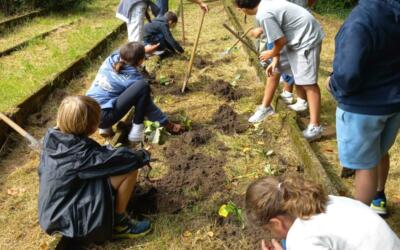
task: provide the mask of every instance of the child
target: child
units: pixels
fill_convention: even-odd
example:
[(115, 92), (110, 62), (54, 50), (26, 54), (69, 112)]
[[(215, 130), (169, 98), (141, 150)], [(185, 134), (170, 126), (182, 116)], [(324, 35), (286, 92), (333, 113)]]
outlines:
[[(319, 120), (320, 110), (320, 90), (317, 83), (320, 51), (324, 34), (320, 26), (313, 16), (305, 9), (295, 4), (286, 1), (276, 0), (235, 0), (237, 5), (245, 14), (252, 15), (256, 15), (256, 19), (262, 26), (268, 41), (274, 43), (273, 49), (265, 51), (261, 54), (260, 59), (264, 61), (273, 58), (272, 62), (267, 69), (267, 75), (275, 75), (275, 70), (278, 69), (280, 73), (293, 74), (296, 86), (297, 94), (299, 98), (295, 104), (290, 106), (294, 109), (305, 106), (304, 100), (308, 100), (310, 107), (310, 123), (303, 133), (304, 137), (311, 141), (320, 138), (323, 130)], [(267, 83), (265, 93), (272, 96), (275, 91), (276, 87)], [(261, 106), (259, 109), (261, 113), (270, 112), (270, 107)], [(282, 49), (288, 60), (278, 60)]]
[(126, 115), (132, 107), (135, 107), (135, 111), (132, 128), (128, 136), (128, 140), (134, 143), (144, 141), (144, 127), (143, 123), (145, 116), (152, 121), (158, 121), (161, 125), (166, 127), (168, 131), (175, 134), (179, 133), (184, 129), (180, 125), (169, 122), (167, 117), (153, 102), (150, 96), (150, 88), (147, 82), (137, 68), (143, 64), (145, 56), (144, 46), (140, 43), (136, 42), (130, 42), (121, 47), (121, 49), (110, 55), (103, 63), (91, 87), (88, 91), (86, 95), (91, 97), (97, 101), (101, 108), (101, 117), (99, 127), (99, 134), (106, 137), (113, 135), (112, 126)]
[(164, 16), (151, 20), (153, 22), (145, 24), (144, 29), (144, 45), (151, 44), (159, 44), (156, 52), (164, 52), (164, 50), (168, 50), (172, 53), (178, 52), (183, 54), (184, 50), (171, 34), (170, 29), (176, 26), (178, 19), (175, 13), (171, 12), (166, 12)]
[(355, 198), (371, 206), (377, 212), (383, 215), (387, 213), (386, 205), (385, 186), (390, 166), (389, 151), (394, 143), (400, 127), (400, 55), (399, 51), (400, 37), (400, 3), (396, 1), (381, 1), (365, 0), (359, 2), (341, 28), (336, 37), (336, 46), (333, 70), (328, 87), (338, 103), (336, 114), (336, 127), (339, 158), (342, 166), (356, 170), (355, 185)]
[(88, 137), (96, 131), (100, 120), (100, 108), (96, 101), (87, 96), (71, 96), (65, 98), (60, 105), (57, 116), (57, 127), (48, 131), (44, 139), (43, 148), (39, 168), (39, 179), (40, 183), (39, 196), (39, 222), (42, 228), (49, 234), (59, 233), (63, 236), (89, 242), (96, 241), (104, 241), (111, 238), (137, 238), (150, 232), (151, 228), (150, 221), (144, 220), (139, 222), (131, 220), (126, 214), (126, 208), (137, 179), (138, 169), (148, 164), (150, 160), (149, 153), (144, 150), (133, 151), (124, 147), (113, 149), (103, 147)]
[(342, 250), (346, 249), (381, 250), (389, 250), (400, 249), (400, 240), (383, 219), (366, 206), (360, 202), (349, 198), (329, 195), (325, 193), (321, 186), (305, 180), (298, 175), (284, 178), (265, 177), (253, 182), (248, 188), (246, 194), (246, 211), (248, 219), (256, 225), (270, 231), (274, 240), (272, 240), (273, 247), (268, 247), (264, 240), (262, 244), (262, 249), (281, 250), (282, 246), (276, 241), (286, 239), (286, 250), (315, 250), (319, 249)]

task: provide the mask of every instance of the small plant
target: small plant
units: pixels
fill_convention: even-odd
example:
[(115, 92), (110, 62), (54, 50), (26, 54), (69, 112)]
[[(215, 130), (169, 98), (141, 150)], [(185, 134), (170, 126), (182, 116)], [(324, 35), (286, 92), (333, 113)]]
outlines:
[(162, 145), (163, 144), (166, 142), (167, 138), (170, 134), (166, 131), (164, 127), (161, 126), (159, 122), (157, 122), (145, 121), (144, 124), (145, 128), (145, 132), (144, 132), (146, 137), (151, 143), (156, 144)]
[(237, 206), (234, 202), (230, 201), (226, 204), (223, 204), (219, 209), (218, 213), (220, 217), (227, 218), (230, 214), (234, 215), (237, 221), (241, 224), (242, 228), (244, 228), (244, 221), (243, 214), (243, 210)]
[(241, 78), (241, 74), (237, 74), (234, 79), (234, 80), (229, 83), (232, 87), (237, 87), (238, 84), (237, 83)]
[(179, 119), (180, 124), (183, 126), (186, 131), (188, 131), (192, 130), (192, 120), (190, 120), (187, 116), (185, 112), (181, 112), (178, 117)]
[(164, 86), (168, 86), (171, 82), (169, 78), (164, 76), (161, 76), (159, 79), (159, 81), (160, 85)]
[(264, 173), (267, 175), (272, 176), (276, 176), (278, 173), (279, 172), (270, 165), (272, 164), (267, 163), (264, 167)]

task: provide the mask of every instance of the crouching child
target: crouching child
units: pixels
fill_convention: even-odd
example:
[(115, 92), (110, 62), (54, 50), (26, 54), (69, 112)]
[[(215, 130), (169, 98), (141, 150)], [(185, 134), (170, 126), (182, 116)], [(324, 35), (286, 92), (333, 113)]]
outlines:
[(150, 154), (144, 150), (134, 151), (124, 147), (112, 149), (102, 146), (88, 137), (97, 130), (100, 119), (100, 108), (97, 102), (90, 97), (82, 96), (68, 96), (62, 102), (58, 111), (56, 128), (49, 129), (44, 139), (43, 148), (39, 168), (39, 179), (40, 183), (39, 196), (39, 223), (43, 230), (49, 234), (58, 233), (65, 237), (87, 242), (102, 241), (113, 238), (137, 238), (150, 232), (151, 226), (149, 221), (134, 221), (127, 216), (126, 208), (137, 179), (138, 169), (148, 164), (150, 160)]
[(154, 54), (161, 54), (167, 51), (170, 53), (182, 53), (185, 51), (178, 42), (174, 38), (170, 31), (170, 29), (176, 26), (178, 19), (176, 14), (169, 11), (164, 14), (164, 16), (153, 19), (151, 23), (145, 24), (144, 29), (144, 41), (145, 45), (155, 44), (159, 44), (158, 48)]

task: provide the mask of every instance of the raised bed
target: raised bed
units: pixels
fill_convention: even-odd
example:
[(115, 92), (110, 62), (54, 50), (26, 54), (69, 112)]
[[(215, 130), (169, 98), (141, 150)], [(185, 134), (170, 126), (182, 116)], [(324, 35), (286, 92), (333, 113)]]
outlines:
[(38, 10), (25, 14), (13, 17), (0, 22), (0, 32), (8, 28), (10, 28), (16, 26), (16, 25), (24, 22), (35, 17), (42, 15), (46, 13), (46, 10)]
[[(25, 120), (30, 114), (40, 110), (42, 104), (47, 98), (51, 92), (57, 88), (62, 87), (82, 71), (87, 62), (94, 59), (107, 46), (109, 42), (113, 40), (125, 30), (125, 24), (123, 23), (105, 36), (104, 39), (99, 42), (83, 55), (69, 65), (66, 69), (59, 73), (52, 79), (46, 82), (43, 87), (42, 87), (33, 94), (18, 105), (14, 112), (6, 114), (18, 124), (23, 124)], [(10, 128), (2, 121), (0, 121), (0, 144), (2, 146), (9, 134)]]

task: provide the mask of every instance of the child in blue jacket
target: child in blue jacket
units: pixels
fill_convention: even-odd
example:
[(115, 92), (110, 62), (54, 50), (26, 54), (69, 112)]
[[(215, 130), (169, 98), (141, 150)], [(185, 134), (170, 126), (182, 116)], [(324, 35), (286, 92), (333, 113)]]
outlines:
[(384, 191), (390, 163), (388, 151), (394, 143), (400, 127), (400, 5), (399, 1), (387, 0), (361, 0), (345, 22), (336, 36), (336, 48), (332, 74), (327, 86), (338, 103), (336, 114), (336, 124), (339, 158), (342, 166), (356, 170), (355, 187), (355, 198), (369, 205), (380, 214), (386, 214), (386, 199)]

